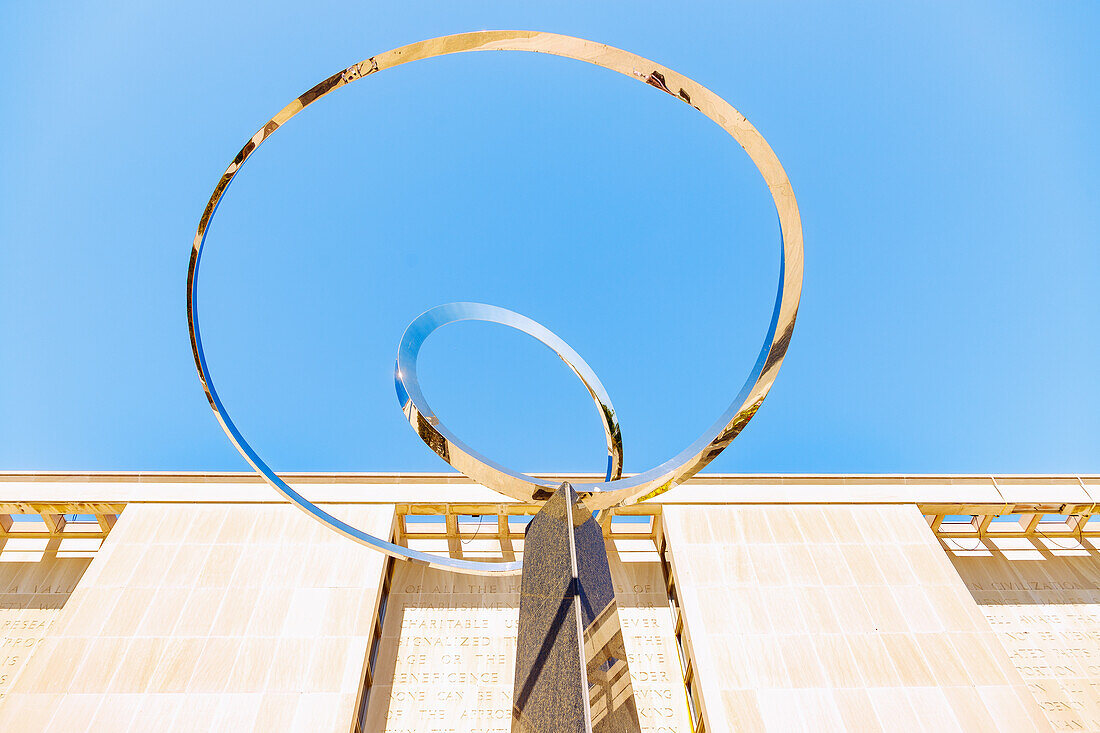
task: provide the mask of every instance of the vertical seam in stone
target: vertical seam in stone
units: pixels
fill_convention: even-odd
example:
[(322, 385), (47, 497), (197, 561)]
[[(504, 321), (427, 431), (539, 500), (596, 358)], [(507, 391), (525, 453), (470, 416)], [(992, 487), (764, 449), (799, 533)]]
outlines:
[(573, 600), (573, 611), (576, 622), (579, 651), (580, 684), (586, 731), (592, 732), (591, 707), (587, 674), (587, 664), (584, 640), (584, 630), (580, 600), (580, 591), (579, 574), (576, 553), (574, 514), (575, 506), (572, 487), (568, 486), (565, 498), (567, 511), (566, 516), (568, 531), (568, 542), (571, 564)]

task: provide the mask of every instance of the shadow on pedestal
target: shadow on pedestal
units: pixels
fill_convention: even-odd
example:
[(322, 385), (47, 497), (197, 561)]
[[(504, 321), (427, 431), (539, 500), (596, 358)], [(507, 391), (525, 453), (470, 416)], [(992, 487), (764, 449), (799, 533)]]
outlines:
[(640, 733), (640, 725), (632, 688), (602, 530), (570, 484), (564, 482), (529, 524), (525, 537), (514, 691), (512, 733)]

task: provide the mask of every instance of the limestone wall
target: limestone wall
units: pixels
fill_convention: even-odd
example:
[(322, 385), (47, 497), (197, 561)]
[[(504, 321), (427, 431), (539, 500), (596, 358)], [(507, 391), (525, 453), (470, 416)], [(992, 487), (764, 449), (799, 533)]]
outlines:
[(1028, 732), (1051, 729), (916, 507), (772, 506), (716, 506), (707, 508), (665, 507), (664, 520), (709, 730), (1010, 731)]
[[(382, 556), (323, 529), (291, 506), (233, 505), (135, 505), (127, 508), (63, 608), (47, 638), (40, 644), (0, 705), (0, 731), (161, 731), (252, 730), (349, 731), (355, 714), (383, 566)], [(370, 531), (389, 534), (393, 508), (351, 508), (342, 513)]]
[[(665, 504), (655, 532), (666, 539), (690, 673), (708, 733), (733, 730), (1012, 731), (1100, 729), (1100, 555), (1063, 537), (1010, 552), (983, 551), (951, 556), (915, 505), (805, 504)], [(353, 732), (388, 562), (381, 555), (338, 536), (286, 505), (257, 503), (129, 503), (94, 559), (0, 563), (0, 731), (291, 730)], [(367, 702), (365, 731), (509, 732), (519, 578), (491, 579), (434, 571), (394, 562)], [(674, 616), (653, 542), (637, 533), (608, 542), (634, 691), (646, 733), (690, 733), (691, 726)], [(389, 536), (400, 508), (388, 505), (330, 506), (343, 518), (380, 536)], [(458, 535), (433, 541), (476, 557), (481, 550)], [(522, 555), (522, 540), (515, 540), (508, 551)]]
[[(398, 562), (394, 568), (375, 683), (371, 690), (366, 731), (392, 733), (430, 732), (510, 733), (519, 596), (519, 577), (490, 579), (446, 573)], [(644, 733), (689, 733), (684, 687), (659, 561), (623, 562), (610, 542), (609, 556), (634, 690)]]
[(1056, 730), (1100, 732), (1100, 553), (1070, 540), (1042, 541), (1042, 539), (998, 543), (990, 539), (978, 546), (985, 550), (953, 558), (953, 562), (1020, 675)]
[(55, 557), (35, 562), (0, 562), (0, 700), (4, 697), (36, 649), (51, 631), (58, 615), (90, 563), (89, 559), (59, 559)]

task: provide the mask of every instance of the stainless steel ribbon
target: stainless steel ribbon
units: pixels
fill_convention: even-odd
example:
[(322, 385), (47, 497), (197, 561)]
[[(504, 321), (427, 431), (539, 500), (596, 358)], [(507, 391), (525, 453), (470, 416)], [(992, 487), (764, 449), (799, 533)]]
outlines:
[[(520, 563), (477, 562), (436, 556), (391, 543), (356, 529), (316, 506), (283, 481), (261, 458), (235, 425), (216, 391), (202, 345), (197, 298), (198, 270), (209, 226), (222, 196), (245, 161), (275, 131), (310, 104), (350, 82), (405, 63), (454, 53), (488, 50), (540, 52), (571, 58), (607, 68), (656, 88), (697, 109), (727, 131), (747, 152), (766, 182), (776, 208), (781, 232), (781, 262), (776, 300), (764, 343), (752, 370), (729, 406), (702, 435), (671, 459), (645, 472), (624, 478), (615, 473), (598, 483), (573, 485), (590, 508), (599, 509), (650, 499), (689, 479), (716, 457), (745, 427), (769, 391), (785, 355), (797, 315), (803, 274), (803, 244), (799, 211), (789, 181), (777, 157), (759, 132), (736, 110), (712, 91), (668, 68), (626, 51), (583, 39), (532, 31), (483, 31), (442, 37), (407, 45), (370, 58), (329, 77), (284, 107), (245, 144), (219, 181), (203, 212), (193, 243), (187, 282), (188, 323), (195, 364), (210, 404), (229, 439), (249, 463), (274, 488), (316, 520), (351, 539), (395, 557), (462, 572), (519, 573)], [(416, 428), (424, 417), (432, 449), (473, 480), (519, 501), (541, 501), (551, 494), (558, 483), (530, 477), (495, 464), (465, 446), (440, 425), (431, 423), (432, 415), (415, 381), (415, 339), (407, 331), (398, 356), (397, 378), (399, 397), (404, 388), (403, 408)], [(580, 358), (553, 334), (520, 315), (511, 313), (512, 325), (521, 321), (547, 336), (560, 356), (568, 348), (571, 364), (603, 411), (611, 405), (598, 381)], [(618, 432), (613, 413), (603, 416), (613, 466), (612, 432)], [(454, 304), (427, 312), (439, 326), (448, 317), (446, 309), (472, 304)]]

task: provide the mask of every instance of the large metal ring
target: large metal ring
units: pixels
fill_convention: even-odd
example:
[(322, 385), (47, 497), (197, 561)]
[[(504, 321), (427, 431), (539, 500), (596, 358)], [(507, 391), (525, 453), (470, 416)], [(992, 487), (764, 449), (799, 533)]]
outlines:
[[(775, 306), (762, 349), (741, 390), (715, 423), (684, 450), (664, 463), (641, 474), (616, 481), (574, 486), (593, 510), (654, 497), (697, 473), (724, 449), (751, 419), (770, 389), (787, 350), (799, 304), (803, 267), (802, 231), (797, 205), (784, 169), (763, 137), (742, 115), (712, 91), (666, 67), (626, 51), (595, 42), (555, 34), (529, 31), (480, 31), (422, 41), (379, 54), (329, 77), (288, 104), (247, 142), (223, 174), (207, 204), (194, 237), (187, 282), (188, 325), (196, 367), (211, 406), (231, 442), (268, 483), (312, 517), (352, 539), (395, 556), (464, 572), (518, 573), (520, 563), (482, 563), (438, 557), (398, 546), (362, 532), (321, 510), (287, 485), (252, 449), (229, 416), (214, 387), (201, 343), (197, 304), (198, 267), (210, 222), (224, 193), (247, 158), (276, 130), (314, 101), (359, 78), (409, 62), (453, 53), (487, 50), (541, 52), (571, 58), (607, 68), (657, 88), (694, 107), (727, 131), (746, 151), (765, 180), (777, 210), (782, 238), (782, 257)], [(507, 484), (493, 487), (516, 499), (527, 501), (543, 495), (553, 482), (510, 479)]]
[(595, 403), (604, 428), (608, 451), (605, 482), (621, 478), (623, 462), (621, 430), (611, 401), (601, 382), (585, 361), (559, 337), (532, 319), (504, 308), (480, 303), (459, 302), (434, 307), (417, 317), (406, 329), (401, 340), (395, 368), (395, 385), (399, 403), (410, 424), (424, 442), (444, 460), (468, 477), (485, 486), (494, 486), (506, 477), (533, 483), (535, 478), (511, 470), (492, 461), (457, 439), (442, 423), (428, 405), (419, 384), (417, 366), (420, 349), (428, 337), (440, 327), (462, 321), (481, 321), (507, 326), (528, 334), (553, 350), (582, 381)]

